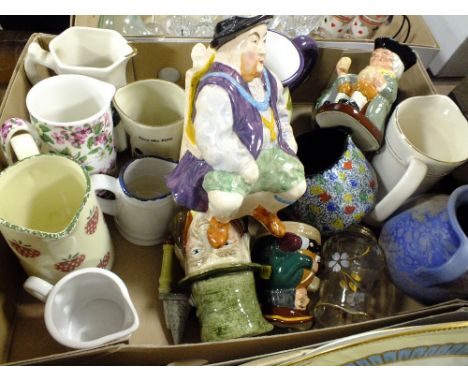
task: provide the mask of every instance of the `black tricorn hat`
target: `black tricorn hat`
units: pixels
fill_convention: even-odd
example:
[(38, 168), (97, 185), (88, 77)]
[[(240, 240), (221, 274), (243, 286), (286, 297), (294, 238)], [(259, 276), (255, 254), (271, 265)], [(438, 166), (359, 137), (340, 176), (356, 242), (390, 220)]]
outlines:
[(413, 50), (409, 46), (401, 44), (397, 41), (390, 38), (384, 37), (379, 37), (375, 41), (374, 49), (382, 48), (387, 49), (397, 54), (403, 63), (406, 71), (416, 63), (417, 59), (416, 55)]
[(268, 15), (260, 15), (258, 16), (250, 17), (246, 17), (234, 16), (221, 21), (216, 25), (214, 33), (213, 39), (209, 45), (213, 48), (217, 48), (233, 39), (239, 35), (259, 24), (266, 23), (274, 16)]

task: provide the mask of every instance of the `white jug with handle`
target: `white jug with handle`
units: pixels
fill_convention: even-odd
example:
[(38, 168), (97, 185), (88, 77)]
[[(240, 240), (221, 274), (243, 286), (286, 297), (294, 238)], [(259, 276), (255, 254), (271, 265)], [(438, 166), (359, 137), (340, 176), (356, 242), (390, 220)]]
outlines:
[(103, 29), (84, 27), (70, 27), (52, 40), (49, 45), (49, 51), (43, 49), (37, 42), (33, 42), (29, 45), (25, 60), (25, 70), (30, 83), (35, 84), (43, 79), (38, 70), (37, 64), (44, 66), (59, 74), (79, 74), (89, 76), (113, 84), (117, 88), (126, 85), (126, 68), (128, 60), (136, 54), (136, 49), (129, 45), (126, 39), (116, 31)]

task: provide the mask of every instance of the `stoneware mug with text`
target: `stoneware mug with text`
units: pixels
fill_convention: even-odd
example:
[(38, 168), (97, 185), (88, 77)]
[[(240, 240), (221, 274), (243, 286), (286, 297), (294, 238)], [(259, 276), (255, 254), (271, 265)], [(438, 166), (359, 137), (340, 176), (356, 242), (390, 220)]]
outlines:
[(121, 119), (121, 123), (129, 136), (132, 155), (137, 157), (150, 155), (172, 160), (178, 160), (181, 144), (185, 105), (185, 93), (181, 87), (169, 81), (154, 79), (147, 79), (133, 82), (117, 90), (113, 100), (114, 105)]

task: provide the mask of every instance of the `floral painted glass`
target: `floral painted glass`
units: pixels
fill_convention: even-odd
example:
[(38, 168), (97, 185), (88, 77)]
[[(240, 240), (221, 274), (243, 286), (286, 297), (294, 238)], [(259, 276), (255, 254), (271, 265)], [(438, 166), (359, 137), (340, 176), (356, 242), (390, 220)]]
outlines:
[(351, 227), (346, 231), (330, 237), (325, 243), (322, 249), (322, 263), (324, 267), (320, 274), (321, 281), (320, 296), (314, 309), (314, 313), (317, 321), (322, 327), (334, 326), (363, 321), (374, 318), (370, 310), (369, 302), (375, 290), (376, 283), (384, 267), (384, 255), (373, 234), (370, 230), (362, 226), (357, 225)]

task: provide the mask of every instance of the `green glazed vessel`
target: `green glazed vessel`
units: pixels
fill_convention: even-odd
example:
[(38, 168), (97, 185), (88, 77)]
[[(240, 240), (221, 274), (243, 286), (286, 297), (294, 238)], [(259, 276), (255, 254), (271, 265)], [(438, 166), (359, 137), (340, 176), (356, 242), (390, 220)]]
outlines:
[(201, 341), (218, 341), (258, 335), (271, 331), (274, 327), (264, 319), (257, 299), (253, 271), (242, 271), (229, 273), (192, 283), (192, 292), (201, 326)]

